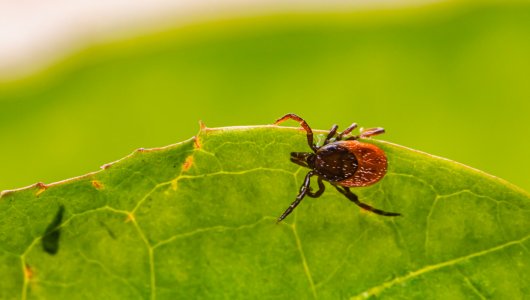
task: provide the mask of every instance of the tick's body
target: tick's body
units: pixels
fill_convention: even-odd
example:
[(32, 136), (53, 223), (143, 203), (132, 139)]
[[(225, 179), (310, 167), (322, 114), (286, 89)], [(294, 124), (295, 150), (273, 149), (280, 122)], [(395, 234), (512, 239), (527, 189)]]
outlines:
[[(327, 136), (323, 146), (319, 147), (313, 144), (313, 134), (311, 129), (305, 121), (296, 115), (288, 114), (277, 120), (275, 124), (291, 119), (300, 122), (301, 126), (306, 130), (308, 143), (314, 153), (300, 152), (291, 152), (291, 158), (292, 162), (311, 169), (306, 176), (304, 182), (296, 199), (278, 220), (278, 222), (284, 219), (298, 205), (305, 195), (315, 198), (323, 194), (325, 187), (322, 180), (327, 181), (350, 200), (365, 209), (381, 215), (390, 216), (396, 216), (401, 214), (379, 210), (359, 201), (356, 195), (351, 192), (349, 188), (366, 186), (376, 183), (385, 176), (387, 168), (387, 160), (383, 150), (374, 145), (357, 141), (360, 137), (370, 137), (384, 132), (383, 128), (375, 128), (366, 130), (359, 136), (352, 136), (345, 138), (357, 125), (353, 124), (341, 133), (337, 133), (338, 126), (334, 125)], [(311, 176), (318, 176), (319, 190), (313, 194), (309, 186)]]
[(353, 140), (339, 141), (328, 144), (322, 147), (317, 150), (314, 168), (316, 175), (323, 177), (324, 180), (346, 187), (357, 187), (370, 185), (380, 180), (385, 175), (387, 167), (387, 161), (383, 151), (374, 145)]

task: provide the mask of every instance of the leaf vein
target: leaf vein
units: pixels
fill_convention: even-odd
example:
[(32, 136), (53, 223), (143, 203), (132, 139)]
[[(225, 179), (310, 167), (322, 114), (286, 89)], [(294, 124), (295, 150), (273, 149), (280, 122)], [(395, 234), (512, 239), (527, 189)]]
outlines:
[(468, 276), (464, 274), (460, 268), (457, 268), (457, 269), (461, 275), (464, 279), (464, 280), (469, 287), (479, 298), (484, 300), (487, 299), (478, 288), (469, 278)]
[(275, 220), (275, 218), (268, 216), (266, 216), (253, 223), (241, 225), (242, 226), (232, 227), (219, 225), (217, 226), (212, 226), (203, 228), (199, 228), (188, 232), (176, 234), (153, 245), (152, 248), (155, 249), (161, 246), (172, 242), (176, 240), (193, 236), (198, 234), (210, 232), (215, 231), (217, 232), (234, 231), (251, 228), (261, 223), (265, 220)]
[(291, 227), (296, 242), (297, 248), (300, 254), (301, 259), (304, 271), (307, 277), (314, 299), (315, 299), (319, 298), (317, 297), (316, 288), (306, 259), (301, 243), (301, 241), (297, 232), (295, 223), (289, 226)]
[(86, 262), (97, 265), (99, 267), (106, 273), (111, 276), (118, 279), (123, 282), (129, 287), (133, 290), (141, 297), (141, 293), (140, 292), (136, 287), (132, 285), (130, 281), (126, 278), (114, 273), (101, 262), (97, 260), (88, 257), (81, 251), (77, 251), (80, 255)]
[(375, 286), (364, 291), (355, 296), (353, 296), (349, 299), (363, 299), (380, 293), (384, 290), (393, 287), (394, 285), (402, 283), (419, 276), (429, 272), (435, 271), (442, 268), (454, 265), (466, 260), (482, 256), (498, 251), (502, 250), (506, 248), (514, 245), (521, 244), (528, 239), (530, 239), (530, 235), (528, 235), (523, 238), (518, 240), (514, 240), (509, 242), (464, 256), (460, 257), (454, 259), (431, 265), (429, 265), (415, 271), (410, 272), (405, 275), (397, 277), (389, 281), (384, 282), (379, 285)]

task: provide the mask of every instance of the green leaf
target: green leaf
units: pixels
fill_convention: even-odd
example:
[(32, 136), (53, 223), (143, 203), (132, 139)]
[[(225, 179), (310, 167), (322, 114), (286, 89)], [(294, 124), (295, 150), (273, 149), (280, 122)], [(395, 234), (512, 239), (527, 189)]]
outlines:
[[(286, 111), (295, 111), (317, 128), (327, 128), (334, 123), (346, 126), (354, 121), (365, 126), (384, 126), (388, 131), (386, 139), (459, 161), (504, 178), (530, 192), (530, 83), (530, 1), (518, 4), (493, 1), (423, 1), (433, 5), (386, 7), (379, 9), (345, 9), (338, 12), (283, 13), (251, 17), (226, 18), (146, 35), (107, 44), (89, 46), (38, 76), (19, 85), (0, 84), (0, 190), (23, 186), (39, 181), (51, 182), (85, 173), (102, 163), (118, 159), (138, 145), (149, 147), (185, 140), (196, 133), (195, 122), (202, 118), (212, 125), (265, 124)], [(491, 147), (492, 139), (498, 137), (514, 142), (508, 147)], [(78, 36), (82, 44), (93, 42)], [(491, 156), (503, 156), (502, 164)]]
[(295, 198), (306, 170), (288, 161), (290, 151), (308, 151), (304, 133), (298, 129), (270, 126), (203, 129), (196, 138), (163, 148), (140, 150), (98, 172), (50, 185), (38, 184), (28, 188), (3, 192), (0, 201), (0, 299), (78, 299), (191, 299), (206, 298), (357, 299), (377, 295), (382, 298), (453, 299), (493, 298), (516, 299), (530, 294), (530, 200), (528, 194), (499, 179), (457, 163), (388, 143), (374, 140), (367, 141), (381, 147), (388, 155), (389, 169), (383, 180), (373, 186), (353, 189), (361, 200), (378, 208), (403, 213), (401, 217), (385, 217), (362, 211), (326, 183), (327, 190), (320, 199), (307, 198), (283, 223), (276, 224), (275, 220)]

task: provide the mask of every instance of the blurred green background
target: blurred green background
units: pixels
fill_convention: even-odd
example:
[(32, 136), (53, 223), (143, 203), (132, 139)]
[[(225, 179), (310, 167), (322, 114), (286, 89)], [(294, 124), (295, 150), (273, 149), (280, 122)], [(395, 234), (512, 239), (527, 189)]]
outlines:
[(269, 124), (288, 111), (300, 114), (313, 128), (328, 129), (334, 122), (344, 127), (355, 121), (364, 127), (383, 126), (388, 132), (380, 138), (461, 162), (505, 179), (525, 189), (530, 190), (530, 43), (530, 4), (446, 3), (424, 7), (333, 13), (278, 14), (271, 16), (251, 17), (189, 25), (149, 35), (91, 47), (71, 56), (49, 69), (24, 80), (0, 85), (0, 190), (25, 186), (39, 181), (51, 182), (97, 170), (100, 165), (121, 158), (137, 148), (162, 146), (187, 139), (198, 131), (198, 120), (202, 120), (210, 127), (241, 125)]

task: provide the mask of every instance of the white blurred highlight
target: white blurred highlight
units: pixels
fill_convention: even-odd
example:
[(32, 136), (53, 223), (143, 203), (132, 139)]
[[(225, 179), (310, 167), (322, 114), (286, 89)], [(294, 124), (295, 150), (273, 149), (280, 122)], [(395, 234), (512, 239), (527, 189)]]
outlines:
[(0, 0), (0, 81), (13, 80), (30, 74), (51, 64), (65, 55), (88, 45), (174, 26), (211, 19), (293, 11), (333, 11), (349, 9), (366, 9), (391, 8), (403, 6), (425, 5), (438, 1), (434, 0), (356, 0), (352, 1), (338, 0), (227, 0), (221, 1), (207, 0), (45, 0)]

